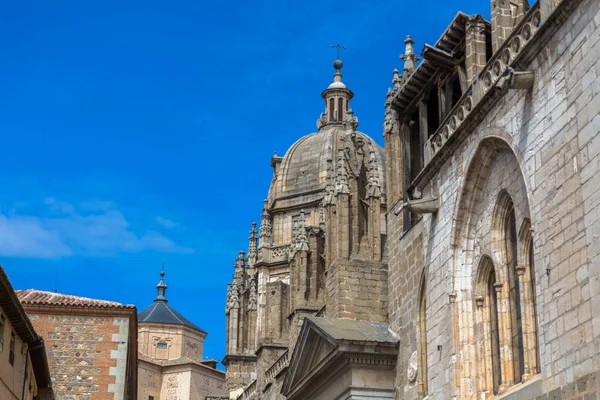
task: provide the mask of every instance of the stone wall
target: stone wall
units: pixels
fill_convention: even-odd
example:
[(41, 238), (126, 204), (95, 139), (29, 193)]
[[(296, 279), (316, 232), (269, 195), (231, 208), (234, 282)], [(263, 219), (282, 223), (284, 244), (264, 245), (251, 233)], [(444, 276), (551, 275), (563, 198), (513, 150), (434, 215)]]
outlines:
[(191, 371), (191, 395), (189, 400), (205, 400), (205, 397), (209, 395), (216, 396), (224, 396), (228, 393), (221, 371), (211, 371), (207, 369), (194, 367)]
[(387, 284), (388, 272), (386, 263), (363, 260), (346, 259), (339, 258), (330, 265), (327, 277), (327, 317), (334, 318), (345, 318), (379, 322), (387, 322), (388, 290)]
[(390, 296), (389, 313), (389, 321), (390, 327), (399, 337), (400, 341), (396, 373), (395, 386), (399, 392), (403, 393), (403, 399), (417, 399), (417, 387), (416, 382), (409, 382), (407, 376), (407, 370), (410, 358), (417, 349), (417, 319), (420, 284), (424, 271), (423, 226), (420, 221), (405, 234), (403, 232), (402, 215), (396, 216), (392, 213), (388, 213), (388, 228), (390, 232), (390, 241), (399, 245), (392, 247), (388, 255), (390, 268), (388, 284)]
[(122, 332), (128, 327), (129, 321), (125, 318), (61, 315), (31, 314), (29, 316), (37, 332), (44, 338), (47, 351), (54, 391), (57, 400), (123, 400), (125, 395), (124, 391), (128, 341), (128, 332)]
[(242, 357), (228, 356), (229, 360), (227, 364), (226, 376), (227, 388), (230, 391), (241, 388), (244, 388), (256, 379), (256, 357), (245, 361)]
[[(525, 193), (516, 195), (516, 207), (529, 210), (533, 239), (538, 331), (542, 386), (547, 398), (575, 398), (573, 390), (584, 386), (580, 381), (598, 370), (600, 319), (592, 310), (600, 310), (600, 189), (597, 178), (600, 173), (600, 46), (600, 1), (583, 0), (527, 69), (536, 72), (533, 90), (509, 90), (423, 189), (423, 197), (438, 196), (442, 199), (438, 214), (422, 216), (422, 259), (427, 267), (427, 329), (429, 392), (434, 398), (470, 398), (477, 389), (476, 383), (468, 373), (464, 357), (473, 357), (474, 341), (472, 331), (473, 293), (455, 291), (473, 284), (478, 258), (486, 252), (485, 243), (476, 241), (462, 248), (460, 227), (467, 218), (480, 224), (467, 225), (476, 238), (485, 236), (486, 222), (492, 219), (493, 208), (487, 202), (494, 197), (490, 194), (473, 200), (485, 204), (473, 215), (468, 215), (463, 201), (470, 189), (488, 182), (488, 188), (510, 188), (515, 175), (522, 176)], [(419, 282), (406, 253), (409, 243), (397, 241), (399, 221), (390, 216), (389, 228), (391, 312), (392, 326), (408, 338), (401, 328), (416, 322), (414, 303)], [(481, 161), (482, 143), (503, 142), (507, 153), (512, 155), (495, 168), (490, 181), (481, 182), (470, 178), (469, 172), (487, 167)], [(414, 398), (414, 389), (405, 390), (406, 380), (401, 377), (408, 361), (408, 349), (401, 350), (398, 389), (399, 398)], [(457, 323), (462, 336), (454, 339), (453, 322)], [(458, 295), (456, 312), (451, 310), (451, 300)], [(415, 295), (404, 298), (398, 291), (407, 290)], [(393, 249), (398, 242), (400, 249)]]
[(138, 400), (148, 400), (149, 396), (153, 396), (155, 400), (160, 400), (162, 381), (161, 367), (152, 363), (147, 362), (141, 359), (138, 365)]
[[(187, 327), (167, 324), (144, 323), (140, 323), (138, 331), (138, 346), (140, 353), (155, 359), (175, 359), (184, 356), (199, 362), (202, 362), (204, 341), (206, 334)], [(162, 349), (156, 348), (158, 342), (167, 343), (167, 349)]]

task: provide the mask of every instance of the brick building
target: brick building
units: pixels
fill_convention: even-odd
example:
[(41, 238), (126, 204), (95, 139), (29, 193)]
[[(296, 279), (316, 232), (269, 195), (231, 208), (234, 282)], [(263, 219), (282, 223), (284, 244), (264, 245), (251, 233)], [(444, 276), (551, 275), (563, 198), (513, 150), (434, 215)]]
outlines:
[(17, 291), (17, 295), (37, 332), (45, 339), (54, 391), (57, 400), (135, 400), (137, 396), (137, 314), (135, 306), (120, 303), (29, 289)]
[(38, 335), (15, 293), (9, 280), (2, 267), (0, 267), (0, 400), (53, 400), (53, 395), (48, 363), (43, 339)]
[(335, 81), (322, 93), (327, 108), (317, 123), (319, 131), (297, 141), (283, 157), (272, 157), (274, 176), (261, 218), (259, 237), (252, 229), (248, 251), (239, 255), (227, 296), (227, 383), (231, 398), (252, 399), (593, 399), (600, 391), (600, 316), (593, 311), (600, 309), (600, 2), (596, 0), (540, 0), (530, 5), (527, 0), (491, 1), (491, 20), (459, 12), (434, 45), (424, 45), (420, 64), (410, 36), (404, 41), (403, 70), (395, 70), (385, 105), (384, 152), (365, 135), (356, 131), (357, 122), (348, 104), (353, 95), (341, 81), (341, 61), (335, 61)]
[(225, 372), (216, 369), (216, 360), (203, 359), (204, 341), (207, 333), (174, 309), (168, 302), (166, 296), (167, 286), (164, 280), (165, 271), (162, 271), (160, 280), (157, 286), (157, 295), (152, 305), (140, 312), (138, 318), (138, 345), (139, 351), (138, 400), (204, 400), (208, 396), (220, 397), (226, 394), (225, 381)]

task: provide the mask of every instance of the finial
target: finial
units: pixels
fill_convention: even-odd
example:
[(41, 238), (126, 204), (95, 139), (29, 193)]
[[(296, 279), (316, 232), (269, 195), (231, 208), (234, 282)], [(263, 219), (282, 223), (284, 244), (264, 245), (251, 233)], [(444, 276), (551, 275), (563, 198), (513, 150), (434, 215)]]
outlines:
[(340, 51), (341, 49), (345, 49), (348, 47), (338, 44), (334, 45), (329, 46), (332, 48), (336, 48), (337, 50), (337, 59), (334, 61), (333, 66), (336, 71), (334, 75), (334, 82), (341, 82), (342, 74), (341, 75), (341, 70), (343, 67), (343, 63), (341, 59), (340, 58)]
[(252, 223), (252, 228), (250, 232), (248, 251), (248, 262), (250, 267), (252, 267), (256, 261), (257, 255), (257, 246), (258, 240), (256, 227), (257, 227), (256, 221)]
[(160, 273), (160, 277), (161, 277), (159, 282), (156, 286), (157, 292), (157, 296), (154, 300), (154, 302), (167, 302), (166, 295), (167, 286), (164, 280), (165, 273), (164, 270), (164, 259), (162, 263), (162, 268)]
[(420, 60), (420, 57), (415, 54), (413, 46), (414, 41), (410, 35), (407, 36), (404, 42), (406, 46), (405, 53), (399, 57), (404, 61), (404, 72), (412, 73), (416, 68), (416, 62)]

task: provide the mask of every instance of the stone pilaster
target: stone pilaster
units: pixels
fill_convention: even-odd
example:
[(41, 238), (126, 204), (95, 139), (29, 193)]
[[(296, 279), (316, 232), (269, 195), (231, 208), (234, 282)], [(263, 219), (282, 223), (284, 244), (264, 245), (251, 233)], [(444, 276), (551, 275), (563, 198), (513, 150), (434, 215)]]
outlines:
[(487, 61), (486, 54), (486, 48), (485, 21), (481, 15), (476, 14), (469, 17), (466, 26), (465, 55), (465, 62), (467, 81), (470, 84), (477, 75), (482, 71), (485, 66)]
[(520, 21), (528, 9), (529, 8), (527, 0), (491, 0), (492, 28), (492, 48), (493, 52), (496, 52), (510, 34), (514, 28)]

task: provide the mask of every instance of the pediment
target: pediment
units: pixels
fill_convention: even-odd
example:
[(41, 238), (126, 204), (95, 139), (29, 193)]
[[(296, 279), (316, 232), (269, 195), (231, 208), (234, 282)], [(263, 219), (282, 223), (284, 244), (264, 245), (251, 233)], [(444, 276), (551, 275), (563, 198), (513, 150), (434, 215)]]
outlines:
[(283, 392), (288, 392), (293, 388), (305, 381), (310, 380), (310, 376), (317, 372), (337, 353), (338, 347), (335, 341), (326, 334), (308, 318), (305, 320), (293, 353), (290, 362), (282, 389)]

